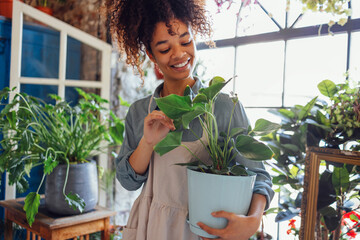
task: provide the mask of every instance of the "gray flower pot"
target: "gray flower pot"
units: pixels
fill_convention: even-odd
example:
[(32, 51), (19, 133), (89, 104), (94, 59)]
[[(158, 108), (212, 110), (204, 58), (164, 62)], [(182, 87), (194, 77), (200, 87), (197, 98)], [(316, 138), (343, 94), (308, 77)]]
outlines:
[[(75, 194), (76, 193), (84, 200), (86, 205), (84, 211), (87, 212), (94, 209), (98, 201), (98, 180), (97, 169), (95, 161), (88, 162), (90, 163), (74, 164), (70, 164), (69, 171), (68, 180), (65, 192), (67, 194), (71, 192)], [(72, 215), (79, 214), (80, 210), (73, 210), (64, 199), (63, 190), (67, 167), (67, 164), (59, 164), (46, 179), (45, 198), (45, 205), (48, 210), (59, 215)]]

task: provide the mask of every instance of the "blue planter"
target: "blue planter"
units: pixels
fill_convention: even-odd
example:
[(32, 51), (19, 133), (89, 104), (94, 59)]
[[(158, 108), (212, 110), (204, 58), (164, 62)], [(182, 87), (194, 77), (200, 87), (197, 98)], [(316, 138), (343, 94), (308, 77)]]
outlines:
[(250, 172), (250, 176), (234, 176), (218, 175), (200, 172), (193, 170), (193, 167), (188, 167), (187, 171), (188, 179), (189, 211), (189, 220), (190, 230), (194, 233), (200, 236), (210, 238), (214, 238), (218, 237), (207, 233), (197, 226), (197, 222), (201, 222), (213, 228), (221, 229), (226, 227), (227, 223), (227, 219), (223, 218), (216, 218), (211, 215), (212, 212), (223, 210), (226, 211), (241, 215), (246, 215), (248, 211), (251, 202), (256, 175), (255, 173)]

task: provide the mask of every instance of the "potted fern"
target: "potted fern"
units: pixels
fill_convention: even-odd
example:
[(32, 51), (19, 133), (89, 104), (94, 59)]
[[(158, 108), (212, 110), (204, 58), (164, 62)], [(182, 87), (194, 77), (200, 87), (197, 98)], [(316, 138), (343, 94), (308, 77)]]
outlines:
[[(246, 214), (250, 205), (254, 182), (255, 182), (255, 174), (249, 171), (243, 166), (234, 164), (235, 154), (239, 154), (248, 159), (259, 161), (271, 159), (273, 155), (272, 150), (266, 145), (255, 138), (259, 136), (265, 135), (277, 129), (279, 125), (268, 121), (264, 119), (259, 119), (256, 123), (254, 129), (230, 128), (233, 115), (238, 100), (236, 96), (231, 97), (233, 104), (232, 111), (229, 116), (229, 126), (226, 132), (219, 132), (216, 118), (214, 114), (215, 101), (221, 89), (229, 82), (220, 77), (214, 77), (210, 82), (209, 87), (200, 89), (195, 98), (191, 99), (190, 95), (190, 87), (185, 88), (184, 96), (180, 96), (172, 94), (162, 98), (155, 99), (158, 106), (169, 118), (173, 119), (177, 129), (182, 125), (183, 129), (189, 129), (189, 123), (196, 118), (200, 121), (205, 138), (196, 135), (197, 139), (201, 141), (203, 146), (209, 154), (210, 163), (204, 162), (189, 149), (181, 143), (182, 135), (182, 130), (168, 133), (166, 137), (155, 146), (154, 150), (161, 155), (165, 154), (179, 146), (182, 146), (188, 149), (194, 157), (194, 161), (189, 163), (178, 163), (187, 166), (189, 203), (189, 220), (190, 228), (194, 233), (204, 237), (216, 237), (208, 234), (195, 224), (200, 221), (214, 228), (224, 228), (227, 223), (225, 219), (211, 217), (211, 212), (221, 210), (229, 211), (239, 214)], [(240, 189), (240, 191), (233, 191), (233, 189)]]
[[(121, 144), (124, 126), (122, 120), (119, 119), (103, 105), (108, 102), (95, 94), (88, 94), (77, 88), (78, 93), (82, 98), (74, 107), (56, 95), (49, 95), (58, 102), (54, 104), (45, 103), (41, 100), (22, 93), (15, 93), (15, 97), (0, 113), (0, 131), (4, 138), (0, 142), (0, 173), (7, 171), (9, 175), (9, 184), (16, 184), (19, 190), (26, 190), (27, 186), (25, 177), (34, 166), (43, 166), (44, 172), (38, 191), (29, 193), (26, 197), (24, 208), (30, 227), (35, 219), (40, 203), (39, 190), (46, 178), (45, 203), (48, 210), (60, 214), (75, 214), (93, 209), (97, 202), (97, 169), (94, 161), (89, 159), (105, 149), (108, 144)], [(5, 88), (0, 93), (0, 101), (7, 98), (11, 92), (10, 88)], [(70, 186), (69, 182), (83, 184), (79, 187)], [(88, 172), (78, 171), (83, 168), (87, 168)], [(109, 143), (104, 146), (104, 142)]]

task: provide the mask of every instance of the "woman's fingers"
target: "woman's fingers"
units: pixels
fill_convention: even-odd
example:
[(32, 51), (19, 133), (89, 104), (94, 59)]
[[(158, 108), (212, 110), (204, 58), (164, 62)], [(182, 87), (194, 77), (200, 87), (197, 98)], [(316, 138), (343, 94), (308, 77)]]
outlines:
[(159, 121), (162, 125), (166, 126), (171, 130), (175, 130), (175, 127), (173, 123), (173, 120), (169, 118), (163, 113), (159, 111), (153, 111), (153, 112), (149, 114), (146, 118), (146, 123), (150, 125), (154, 123), (155, 121)]

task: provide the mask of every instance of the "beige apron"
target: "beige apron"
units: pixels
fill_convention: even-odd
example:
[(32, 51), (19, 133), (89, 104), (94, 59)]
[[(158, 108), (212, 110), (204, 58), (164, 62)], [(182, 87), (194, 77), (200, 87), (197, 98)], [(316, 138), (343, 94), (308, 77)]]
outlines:
[[(148, 179), (144, 185), (141, 193), (134, 203), (132, 207), (127, 225), (123, 230), (123, 240), (199, 240), (198, 236), (192, 233), (186, 220), (188, 213), (188, 192), (186, 167), (175, 165), (177, 163), (191, 162), (194, 157), (183, 147), (179, 147), (162, 156), (154, 152), (152, 155), (149, 166)], [(183, 142), (194, 154), (204, 161), (209, 159), (208, 155), (206, 151), (199, 140), (192, 142)], [(202, 139), (206, 142), (204, 133)]]

